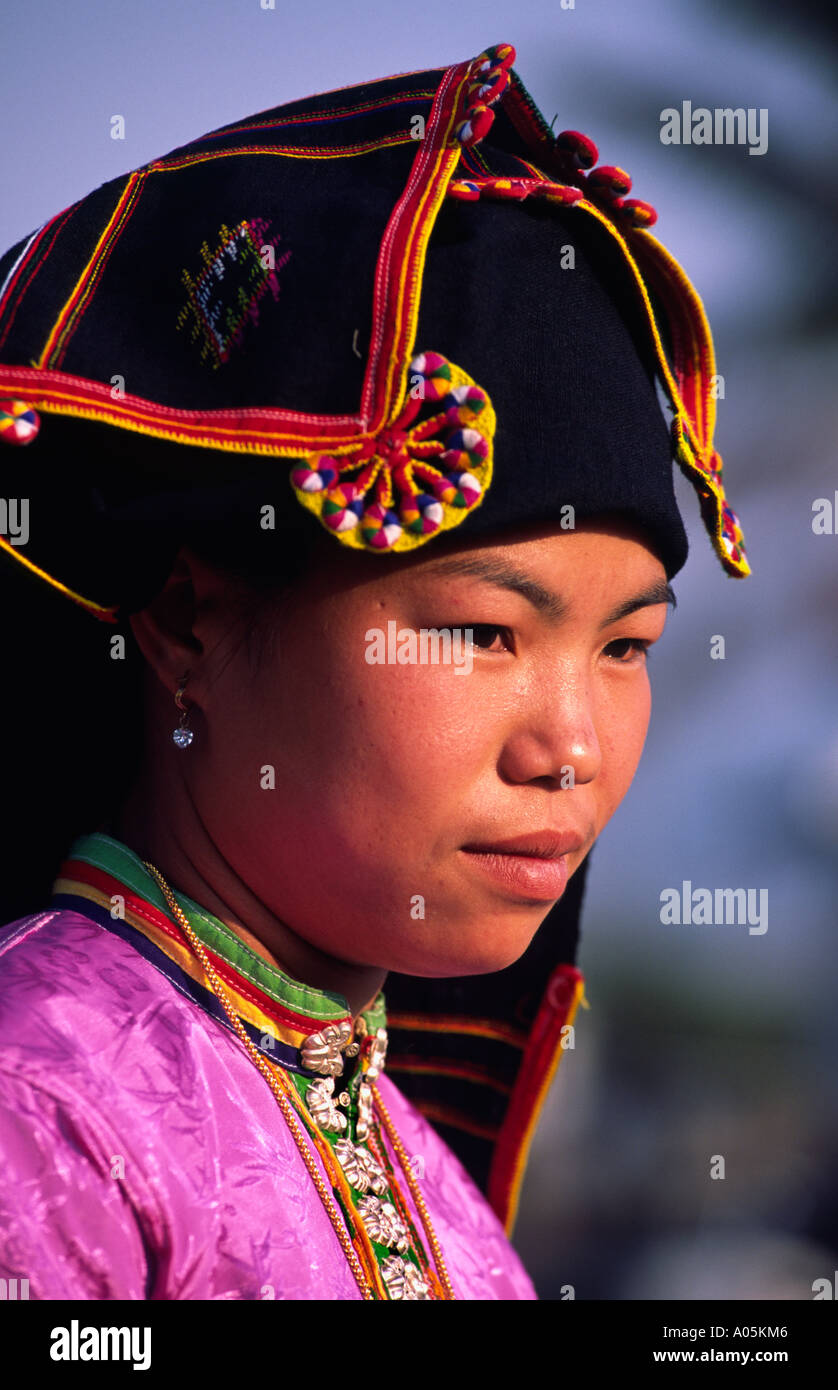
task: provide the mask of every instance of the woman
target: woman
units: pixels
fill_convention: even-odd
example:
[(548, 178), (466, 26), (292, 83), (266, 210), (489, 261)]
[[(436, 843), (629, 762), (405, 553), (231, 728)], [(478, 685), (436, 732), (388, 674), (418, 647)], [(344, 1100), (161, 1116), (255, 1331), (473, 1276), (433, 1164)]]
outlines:
[[(712, 347), (700, 304), (682, 271), (646, 230), (655, 213), (577, 132), (553, 136), (512, 69), (514, 49), (501, 44), (466, 62), (310, 97), (216, 132), (88, 195), (0, 262), (0, 381), (10, 495), (31, 499), (32, 541), (0, 537), (10, 566), (48, 586), (63, 609), (118, 628), (85, 672), (142, 661), (142, 721), (129, 701), (116, 700), (116, 743), (102, 722), (104, 754), (144, 733), (130, 776), (98, 789), (90, 811), (62, 802), (65, 833), (50, 902), (0, 933), (4, 1197), (3, 1271), (40, 1298), (531, 1299), (535, 1290), (509, 1240), (532, 1130), (583, 992), (573, 957), (590, 847), (627, 792), (641, 754), (651, 708), (645, 651), (659, 639), (688, 546), (672, 488), (672, 453), (695, 484), (711, 539), (728, 574), (748, 573), (738, 520), (726, 504), (713, 440)], [(669, 431), (657, 403), (656, 377), (673, 408)]]

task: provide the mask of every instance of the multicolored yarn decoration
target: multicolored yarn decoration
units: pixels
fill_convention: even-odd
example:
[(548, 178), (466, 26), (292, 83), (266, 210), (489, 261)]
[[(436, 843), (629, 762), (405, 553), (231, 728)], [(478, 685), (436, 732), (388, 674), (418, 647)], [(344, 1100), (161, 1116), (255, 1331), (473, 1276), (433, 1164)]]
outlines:
[(705, 463), (701, 461), (701, 451), (689, 426), (682, 416), (676, 416), (672, 422), (673, 443), (679, 465), (695, 486), (705, 526), (714, 536), (717, 550), (730, 572), (746, 576), (750, 571), (746, 555), (743, 532), (737, 515), (727, 502), (722, 481), (723, 464), (719, 453), (714, 449)]
[(470, 76), (464, 90), (464, 99), (466, 106), (464, 117), (455, 128), (454, 136), (464, 147), (483, 139), (494, 121), (494, 112), (489, 109), (499, 98), (509, 82), (509, 71), (516, 58), (516, 50), (510, 44), (498, 44), (486, 49), (474, 60)]
[(14, 399), (0, 400), (0, 440), (7, 444), (16, 445), (24, 445), (32, 442), (39, 432), (40, 426), (40, 418), (36, 410), (23, 401)]
[[(347, 546), (376, 552), (406, 551), (423, 544), (435, 534), (458, 525), (481, 502), (492, 478), (495, 414), (488, 395), (464, 371), (436, 352), (427, 352), (414, 357), (408, 368), (409, 391), (400, 411), (387, 427), (334, 454), (313, 453), (294, 467), (289, 477), (298, 500)], [(434, 413), (416, 423), (423, 404), (440, 407)]]
[(562, 172), (562, 180), (553, 180), (540, 173), (530, 177), (500, 177), (479, 175), (473, 178), (456, 178), (449, 183), (448, 194), (457, 198), (476, 201), (479, 197), (510, 198), (520, 201), (529, 196), (539, 196), (551, 201), (571, 205), (585, 197), (623, 226), (636, 229), (651, 227), (657, 220), (657, 212), (651, 204), (624, 196), (632, 189), (631, 175), (617, 166), (594, 166), (599, 156), (597, 147), (591, 139), (580, 132), (568, 130), (559, 133), (551, 150), (549, 162)]
[(234, 348), (240, 346), (247, 322), (257, 324), (259, 319), (259, 302), (269, 290), (275, 302), (280, 296), (279, 272), (292, 255), (290, 250), (276, 255), (280, 236), (270, 232), (270, 219), (256, 217), (242, 220), (232, 231), (224, 224), (220, 227), (218, 247), (212, 252), (205, 241), (199, 250), (205, 266), (195, 280), (186, 269), (182, 271), (182, 282), (187, 292), (187, 302), (180, 310), (176, 323), (178, 330), (191, 322), (191, 340), (201, 339), (201, 359), (216, 369), (228, 361)]

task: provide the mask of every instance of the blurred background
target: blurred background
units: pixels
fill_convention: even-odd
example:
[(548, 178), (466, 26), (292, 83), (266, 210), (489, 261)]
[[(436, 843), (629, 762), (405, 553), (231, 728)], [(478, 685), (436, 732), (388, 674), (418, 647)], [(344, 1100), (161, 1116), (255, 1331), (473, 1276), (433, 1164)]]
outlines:
[[(684, 266), (706, 304), (724, 385), (716, 429), (729, 501), (741, 519), (753, 576), (728, 579), (711, 550), (690, 484), (675, 480), (692, 554), (674, 583), (679, 604), (650, 660), (655, 707), (644, 756), (631, 791), (593, 850), (580, 956), (589, 1007), (577, 1014), (576, 1047), (564, 1053), (533, 1145), (514, 1240), (543, 1298), (616, 1299), (812, 1299), (812, 1282), (838, 1270), (838, 1009), (838, 534), (813, 534), (813, 502), (838, 499), (838, 355), (836, 22), (813, 3), (712, 3), (702, 0), (538, 0), (426, 0), (420, 8), (323, 0), (311, 8), (264, 0), (88, 0), (82, 4), (7, 4), (0, 116), (9, 160), (0, 215), (0, 247), (7, 248), (93, 187), (210, 129), (293, 98), (386, 75), (458, 62), (499, 41), (515, 44), (517, 72), (554, 129), (578, 128), (596, 140), (601, 162), (623, 166), (660, 216), (655, 232)], [(742, 926), (662, 926), (659, 894), (688, 880), (695, 886), (767, 889), (768, 931), (754, 935)], [(660, 112), (687, 100), (694, 106), (768, 109), (768, 152), (750, 156), (746, 145), (662, 145)], [(711, 660), (711, 638), (725, 637), (725, 660)], [(113, 115), (124, 116), (125, 140), (110, 139)], [(711, 1178), (713, 1156), (725, 1158), (724, 1180)]]

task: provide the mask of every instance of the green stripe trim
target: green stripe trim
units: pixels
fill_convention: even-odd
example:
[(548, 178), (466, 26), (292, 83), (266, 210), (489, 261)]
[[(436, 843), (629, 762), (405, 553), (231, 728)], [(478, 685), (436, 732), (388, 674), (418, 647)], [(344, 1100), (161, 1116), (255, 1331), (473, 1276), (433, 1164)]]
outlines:
[[(295, 980), (262, 958), (227, 926), (186, 895), (173, 889), (174, 896), (200, 941), (235, 971), (281, 1005), (317, 1022), (332, 1022), (352, 1015), (346, 997), (336, 992), (321, 990)], [(162, 890), (139, 856), (126, 845), (103, 832), (98, 831), (76, 838), (66, 857), (87, 863), (119, 880), (135, 894), (173, 920)], [(379, 992), (372, 1005), (361, 1013), (371, 1031), (386, 1026), (386, 1004), (383, 992)]]

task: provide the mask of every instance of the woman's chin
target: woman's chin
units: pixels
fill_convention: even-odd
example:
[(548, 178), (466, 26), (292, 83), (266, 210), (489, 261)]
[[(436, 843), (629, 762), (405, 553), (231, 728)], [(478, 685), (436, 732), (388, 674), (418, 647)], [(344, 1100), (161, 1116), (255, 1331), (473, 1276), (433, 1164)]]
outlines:
[[(498, 924), (494, 925), (491, 934), (487, 936), (485, 924), (475, 926), (471, 931), (465, 931), (461, 926), (434, 950), (433, 943), (429, 943), (421, 958), (414, 958), (407, 964), (391, 967), (400, 973), (433, 978), (442, 978), (492, 973), (503, 970), (516, 962), (528, 948), (543, 918), (533, 918), (528, 928), (519, 922), (505, 930)], [(451, 949), (451, 940), (456, 940), (456, 950)]]

